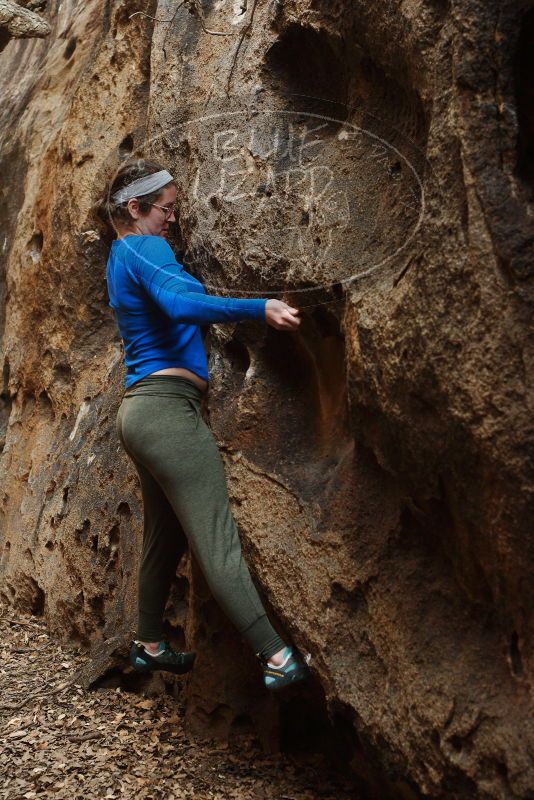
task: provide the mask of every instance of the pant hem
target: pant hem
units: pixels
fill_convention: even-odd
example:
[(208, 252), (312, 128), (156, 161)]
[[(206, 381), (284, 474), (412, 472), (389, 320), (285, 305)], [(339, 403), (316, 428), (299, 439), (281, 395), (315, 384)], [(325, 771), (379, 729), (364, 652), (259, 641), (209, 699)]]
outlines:
[(259, 654), (262, 658), (267, 659), (283, 648), (285, 644), (270, 622), (266, 613), (255, 620), (246, 630), (240, 633), (245, 638), (255, 654)]

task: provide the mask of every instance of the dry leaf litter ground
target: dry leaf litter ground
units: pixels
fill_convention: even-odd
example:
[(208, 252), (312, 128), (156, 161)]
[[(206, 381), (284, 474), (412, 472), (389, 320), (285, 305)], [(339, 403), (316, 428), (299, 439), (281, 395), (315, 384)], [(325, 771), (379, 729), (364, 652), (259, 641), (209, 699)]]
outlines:
[(243, 737), (239, 745), (223, 746), (220, 742), (188, 738), (182, 727), (183, 711), (179, 700), (166, 694), (150, 698), (119, 688), (88, 691), (73, 683), (73, 676), (87, 659), (77, 648), (61, 645), (49, 636), (43, 619), (0, 606), (0, 630), (2, 638), (0, 653), (1, 702), (0, 798), (7, 800), (29, 800), (40, 797), (97, 799), (130, 798), (165, 800), (241, 800), (264, 798), (270, 800), (342, 800), (359, 797), (349, 779), (330, 769), (321, 754), (279, 754), (266, 756), (252, 738)]

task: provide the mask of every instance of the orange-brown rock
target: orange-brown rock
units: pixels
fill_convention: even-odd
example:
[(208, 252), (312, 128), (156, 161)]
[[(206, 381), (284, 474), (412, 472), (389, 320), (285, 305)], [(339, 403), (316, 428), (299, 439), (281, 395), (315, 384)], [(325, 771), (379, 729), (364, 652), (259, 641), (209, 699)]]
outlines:
[(182, 565), (167, 609), (168, 632), (198, 651), (197, 666), (184, 687), (190, 729), (225, 737), (251, 726), (270, 748), (295, 740), (323, 748), (329, 738), (379, 797), (528, 798), (534, 784), (532, 761), (533, 589), (531, 406), (528, 378), (531, 362), (533, 227), (532, 4), (473, 0), (419, 0), (378, 4), (316, 0), (170, 5), (91, 1), (40, 12), (52, 31), (45, 39), (11, 39), (0, 56), (2, 92), (0, 136), (2, 248), (2, 509), (0, 597), (14, 606), (44, 615), (54, 634), (89, 647), (86, 686), (119, 665), (135, 621), (136, 574), (142, 529), (142, 505), (136, 476), (116, 437), (115, 420), (124, 374), (121, 345), (105, 287), (106, 245), (89, 211), (115, 167), (130, 154), (158, 157), (175, 174), (179, 188), (180, 228), (172, 239), (178, 257), (214, 292), (272, 294), (302, 308), (299, 333), (285, 334), (257, 323), (210, 326), (210, 392), (204, 410), (224, 455), (231, 499), (247, 559), (279, 631), (313, 656), (315, 681), (279, 702), (262, 692), (259, 667), (212, 599), (194, 562)]

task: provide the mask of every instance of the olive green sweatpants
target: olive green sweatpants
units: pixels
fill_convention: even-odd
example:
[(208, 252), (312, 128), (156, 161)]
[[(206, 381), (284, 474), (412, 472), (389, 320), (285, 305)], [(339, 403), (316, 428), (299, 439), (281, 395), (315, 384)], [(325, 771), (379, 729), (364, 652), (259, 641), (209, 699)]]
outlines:
[(134, 464), (140, 478), (144, 511), (143, 547), (139, 572), (138, 625), (137, 638), (143, 641), (159, 641), (163, 638), (162, 619), (171, 584), (178, 564), (188, 544), (217, 602), (256, 654), (268, 659), (284, 646), (284, 642), (270, 623), (243, 557), (238, 533), (230, 507), (223, 461), (212, 433), (200, 414), (201, 390), (191, 381), (181, 376), (162, 375), (144, 377), (125, 392), (117, 416), (117, 432), (122, 445)]

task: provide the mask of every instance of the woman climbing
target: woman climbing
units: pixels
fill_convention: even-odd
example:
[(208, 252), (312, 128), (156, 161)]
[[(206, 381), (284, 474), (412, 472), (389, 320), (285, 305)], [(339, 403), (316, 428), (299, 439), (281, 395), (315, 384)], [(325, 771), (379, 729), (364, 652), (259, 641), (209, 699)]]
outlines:
[(131, 645), (130, 664), (138, 671), (165, 670), (180, 674), (192, 669), (196, 653), (175, 651), (163, 634), (163, 615), (169, 591), (178, 564), (188, 543), (207, 581), (213, 596), (262, 662), (265, 687), (274, 691), (310, 676), (309, 657), (303, 658), (295, 648), (285, 644), (269, 621), (242, 554), (240, 540), (230, 507), (223, 462), (211, 431), (200, 414), (200, 404), (208, 385), (207, 359), (199, 325), (259, 319), (279, 330), (295, 330), (300, 323), (298, 310), (277, 299), (234, 299), (207, 295), (202, 284), (179, 265), (166, 239), (170, 223), (175, 221), (176, 186), (171, 174), (156, 162), (131, 158), (120, 167), (96, 208), (98, 215), (115, 233), (106, 267), (109, 304), (114, 310), (124, 346), (126, 371), (125, 390), (117, 417), (117, 433), (140, 478), (144, 516), (143, 544), (138, 581), (138, 635)]

